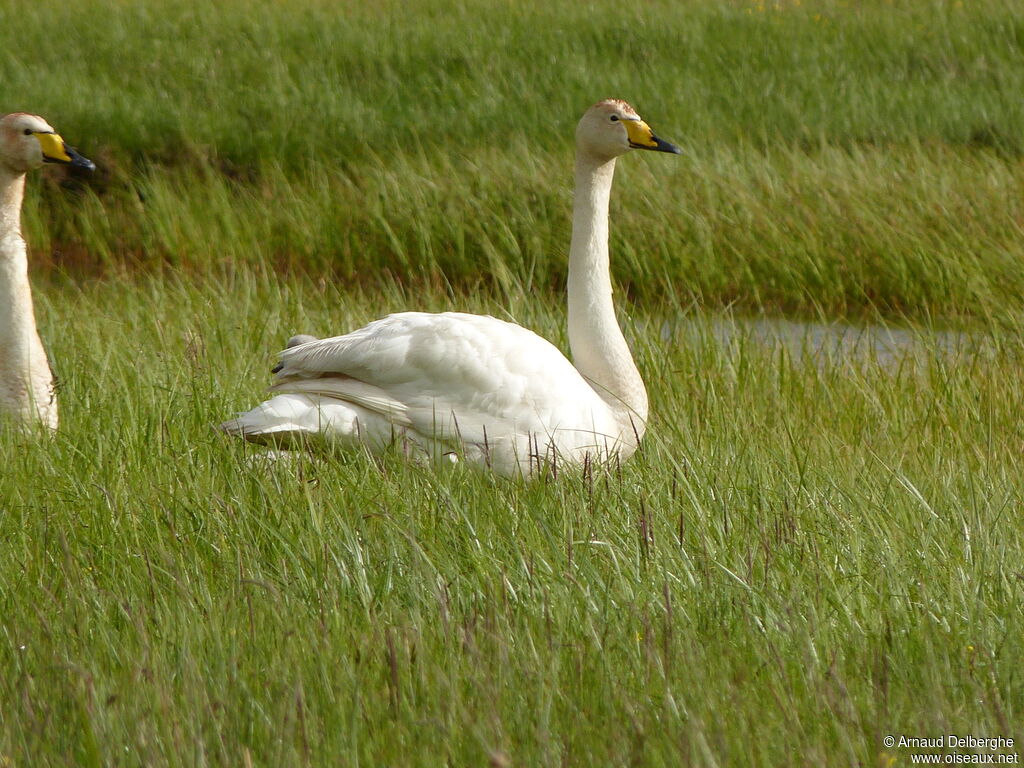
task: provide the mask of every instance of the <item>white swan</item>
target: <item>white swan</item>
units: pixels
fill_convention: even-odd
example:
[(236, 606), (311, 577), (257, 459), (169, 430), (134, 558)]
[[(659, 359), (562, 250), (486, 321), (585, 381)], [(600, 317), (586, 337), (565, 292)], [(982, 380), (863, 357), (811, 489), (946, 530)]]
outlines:
[(23, 424), (39, 423), (54, 430), (58, 424), (57, 406), (52, 374), (36, 326), (28, 278), (26, 245), (21, 233), (21, 212), (26, 172), (48, 162), (68, 164), (92, 170), (95, 166), (68, 146), (47, 122), (38, 116), (24, 113), (11, 113), (0, 118), (0, 411), (12, 414)]
[(676, 147), (658, 138), (627, 103), (608, 99), (589, 108), (577, 126), (576, 185), (568, 283), (568, 331), (575, 368), (557, 348), (531, 331), (491, 317), (449, 312), (434, 314), (408, 312), (387, 316), (347, 335), (319, 340), (296, 336), (282, 353), (273, 390), (282, 393), (220, 427), (226, 432), (257, 442), (288, 446), (316, 433), (349, 445), (362, 443), (377, 453), (392, 444), (415, 455), (486, 465), (501, 475), (528, 474), (546, 462), (576, 464), (632, 455), (643, 435), (648, 413), (647, 392), (618, 324), (613, 307), (608, 250), (609, 201), (616, 158), (634, 148), (679, 153)]

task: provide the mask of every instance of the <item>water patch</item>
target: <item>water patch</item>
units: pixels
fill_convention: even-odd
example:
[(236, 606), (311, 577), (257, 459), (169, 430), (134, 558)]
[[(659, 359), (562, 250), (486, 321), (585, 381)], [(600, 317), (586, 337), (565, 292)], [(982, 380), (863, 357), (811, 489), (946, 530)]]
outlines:
[(666, 323), (661, 330), (663, 340), (709, 336), (724, 347), (749, 344), (784, 350), (795, 360), (811, 357), (825, 361), (845, 360), (876, 363), (886, 367), (897, 366), (908, 361), (940, 357), (948, 359), (974, 355), (992, 345), (977, 335), (957, 331), (878, 325), (856, 326), (838, 322), (811, 322), (767, 317), (739, 318), (727, 316), (686, 317), (676, 323)]

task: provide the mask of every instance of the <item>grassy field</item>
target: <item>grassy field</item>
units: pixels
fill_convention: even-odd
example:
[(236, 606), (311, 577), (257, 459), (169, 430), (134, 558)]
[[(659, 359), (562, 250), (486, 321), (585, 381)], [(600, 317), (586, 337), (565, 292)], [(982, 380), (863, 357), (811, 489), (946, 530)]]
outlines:
[[(16, 765), (487, 765), (889, 765), (884, 734), (1019, 735), (1024, 702), (1020, 500), (1024, 433), (1018, 413), (1024, 387), (1019, 358), (993, 335), (954, 354), (937, 349), (923, 330), (918, 358), (892, 367), (845, 357), (801, 357), (758, 343), (742, 330), (726, 345), (711, 329), (715, 317), (697, 313), (668, 335), (644, 314), (630, 325), (651, 388), (655, 419), (641, 455), (620, 469), (522, 484), (464, 471), (440, 473), (360, 456), (320, 456), (295, 466), (252, 464), (253, 450), (215, 435), (210, 425), (259, 395), (281, 332), (350, 327), (409, 300), (397, 293), (359, 295), (296, 280), (282, 285), (252, 280), (204, 288), (158, 281), (63, 288), (48, 294), (44, 315), (63, 384), (64, 428), (52, 441), (5, 435), (0, 447), (3, 548), (0, 749)], [(513, 316), (559, 340), (561, 313), (522, 299), (511, 305)], [(469, 309), (499, 311), (491, 302), (468, 298)], [(447, 307), (442, 295), (423, 303)]]
[[(26, 209), (40, 323), (61, 382), (62, 429), (53, 439), (0, 430), (0, 766), (549, 765), (886, 766), (909, 764), (911, 750), (885, 747), (885, 736), (1006, 736), (1024, 740), (1024, 529), (1020, 522), (1024, 468), (1024, 269), (1024, 7), (1012, 2), (594, 3), (574, 7), (532, 2), (329, 3), (304, 0), (183, 4), (14, 0), (0, 8), (0, 75), (6, 108), (40, 112), (102, 169), (93, 179), (67, 178), (54, 168), (31, 182)], [(632, 156), (621, 162), (613, 205), (613, 255), (624, 323), (651, 391), (653, 419), (641, 453), (624, 466), (521, 483), (352, 455), (316, 454), (293, 464), (266, 464), (251, 447), (222, 439), (211, 426), (260, 398), (276, 351), (293, 332), (336, 333), (401, 308), (474, 310), (512, 318), (566, 347), (561, 293), (568, 239), (573, 125), (584, 107), (610, 94), (630, 99), (660, 134), (686, 148), (683, 158)], [(741, 314), (762, 311), (870, 322), (898, 320), (918, 342), (896, 361), (844, 354), (805, 354), (756, 338)], [(955, 349), (936, 342), (934, 328), (966, 329)]]
[(543, 290), (560, 289), (564, 275), (572, 131), (584, 107), (609, 94), (629, 99), (659, 133), (683, 146), (684, 158), (639, 157), (621, 165), (615, 215), (616, 277), (639, 299), (681, 295), (702, 303), (791, 311), (956, 316), (998, 314), (1023, 294), (1021, 227), (1024, 220), (1024, 5), (1008, 0), (869, 2), (596, 2), (577, 6), (498, 0), (359, 3), (237, 0), (225, 3), (13, 1), (0, 10), (0, 66), (6, 105), (43, 113), (103, 169), (85, 188), (77, 181), (61, 194), (50, 184), (30, 200), (29, 230), (39, 263), (67, 269), (167, 264), (202, 271), (225, 264), (274, 265), (335, 275), (346, 282), (446, 280), (460, 290), (524, 279)]

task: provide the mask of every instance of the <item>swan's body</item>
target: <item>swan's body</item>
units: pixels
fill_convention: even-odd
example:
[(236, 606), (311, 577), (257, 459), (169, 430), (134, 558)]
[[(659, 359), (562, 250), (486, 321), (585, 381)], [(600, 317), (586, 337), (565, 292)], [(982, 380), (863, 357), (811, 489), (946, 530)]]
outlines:
[(42, 118), (24, 113), (13, 113), (0, 118), (0, 412), (11, 414), (22, 424), (37, 423), (54, 430), (58, 424), (57, 406), (51, 370), (36, 327), (31, 293), (28, 278), (26, 245), (21, 233), (20, 217), (26, 172), (47, 162), (57, 162), (91, 168), (93, 164), (65, 145), (63, 141)]
[(576, 366), (551, 344), (528, 329), (490, 317), (458, 313), (403, 313), (391, 315), (344, 336), (298, 343), (282, 352), (274, 390), (281, 393), (221, 427), (226, 431), (255, 441), (288, 444), (294, 439), (317, 434), (348, 444), (361, 443), (377, 453), (390, 445), (413, 454), (485, 465), (502, 474), (527, 474), (546, 463), (574, 464), (631, 456), (643, 436), (648, 412), (647, 393), (615, 317), (608, 259), (608, 209), (615, 158), (632, 147), (677, 152), (676, 148), (658, 139), (625, 102), (610, 100), (595, 105), (584, 116), (577, 131), (576, 192), (569, 264), (569, 339)]

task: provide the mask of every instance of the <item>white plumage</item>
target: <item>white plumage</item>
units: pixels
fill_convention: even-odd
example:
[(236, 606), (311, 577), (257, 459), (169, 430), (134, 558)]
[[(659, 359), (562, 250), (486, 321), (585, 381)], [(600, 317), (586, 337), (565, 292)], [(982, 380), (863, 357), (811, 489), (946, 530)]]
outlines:
[(22, 236), (20, 220), (26, 173), (46, 162), (70, 164), (92, 170), (93, 164), (66, 145), (47, 122), (38, 116), (22, 113), (11, 113), (0, 118), (0, 411), (12, 414), (22, 425), (38, 424), (55, 430), (59, 424), (55, 389), (49, 363), (37, 330), (29, 281), (26, 244)]
[(605, 403), (557, 348), (528, 329), (492, 317), (458, 313), (408, 313), (393, 314), (345, 336), (310, 342), (284, 351), (274, 390), (284, 392), (232, 423), (247, 435), (278, 435), (316, 432), (338, 437), (356, 436), (376, 452), (394, 443), (401, 449), (438, 458), (446, 455), (488, 465), (503, 475), (551, 459), (554, 445), (562, 456), (587, 452), (606, 454), (618, 443), (620, 428)]
[(615, 319), (608, 268), (607, 239), (608, 202), (615, 157), (631, 147), (679, 151), (657, 138), (626, 103), (609, 100), (593, 106), (584, 117), (577, 132), (577, 191), (570, 261), (569, 335), (576, 367), (553, 345), (530, 330), (492, 317), (450, 312), (435, 314), (411, 312), (389, 315), (347, 335), (298, 343), (282, 352), (273, 391), (281, 393), (221, 427), (227, 432), (260, 442), (289, 446), (314, 434), (349, 444), (361, 443), (376, 453), (393, 446), (412, 455), (484, 465), (503, 475), (528, 474), (549, 462), (571, 464), (632, 455), (644, 431), (647, 414), (646, 392)]

